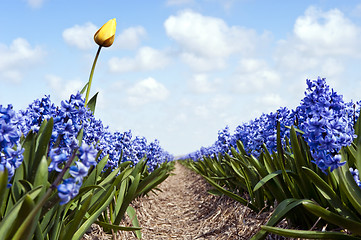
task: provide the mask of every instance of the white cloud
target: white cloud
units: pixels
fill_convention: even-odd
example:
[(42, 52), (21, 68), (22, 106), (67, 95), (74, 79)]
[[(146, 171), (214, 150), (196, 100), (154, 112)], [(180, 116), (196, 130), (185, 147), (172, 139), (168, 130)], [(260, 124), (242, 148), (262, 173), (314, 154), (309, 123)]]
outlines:
[(218, 86), (220, 85), (220, 80), (218, 79), (213, 80), (213, 81), (209, 79), (209, 75), (205, 74), (195, 74), (188, 82), (189, 87), (193, 92), (198, 93), (211, 93), (216, 91)]
[(164, 52), (154, 49), (150, 47), (141, 47), (138, 51), (135, 58), (120, 58), (114, 57), (109, 60), (109, 67), (112, 72), (120, 72), (143, 71), (159, 69), (165, 67), (170, 62), (170, 58)]
[(339, 75), (343, 72), (345, 68), (344, 67), (342, 63), (343, 62), (339, 60), (341, 59), (328, 58), (326, 59), (324, 59), (324, 60), (321, 67), (321, 73), (325, 74), (326, 72), (328, 78)]
[(140, 43), (142, 38), (144, 38), (147, 34), (145, 29), (141, 26), (136, 26), (138, 27), (132, 27), (125, 29), (117, 36), (116, 35), (115, 41), (113, 45), (114, 47), (122, 49), (134, 49), (138, 47)]
[(83, 88), (84, 84), (84, 82), (78, 79), (67, 81), (58, 76), (54, 75), (46, 75), (45, 77), (47, 81), (49, 86), (52, 90), (52, 92), (59, 101), (62, 100), (68, 100), (71, 94), (75, 94)]
[(226, 62), (224, 58), (219, 58), (215, 57), (213, 58), (200, 56), (190, 52), (184, 52), (180, 54), (180, 57), (184, 63), (186, 63), (193, 71), (200, 72), (206, 72), (210, 71), (219, 70), (226, 68)]
[(170, 16), (164, 23), (164, 25), (167, 35), (176, 42), (180, 50), (179, 58), (193, 70), (199, 72), (212, 71), (226, 68), (227, 64), (227, 59), (234, 54), (248, 56), (258, 51), (261, 46), (268, 42), (269, 35), (266, 33), (260, 36), (253, 29), (249, 29), (239, 26), (229, 26), (223, 19), (202, 15), (191, 10), (184, 10), (175, 15)]
[(209, 108), (205, 105), (198, 105), (193, 107), (193, 113), (195, 116), (200, 117), (205, 119), (209, 117), (210, 113)]
[(217, 94), (213, 95), (211, 100), (210, 101), (210, 105), (212, 109), (216, 110), (216, 112), (220, 113), (225, 112), (225, 109), (232, 104), (232, 97), (227, 94)]
[(83, 25), (76, 25), (70, 28), (68, 28), (64, 30), (62, 35), (65, 42), (70, 45), (78, 48), (82, 50), (87, 50), (93, 48), (94, 48), (95, 44), (93, 38), (93, 37), (95, 33), (98, 29), (98, 27), (93, 24), (89, 22)]
[(167, 99), (169, 95), (169, 91), (164, 85), (159, 82), (158, 82), (153, 78), (149, 77), (137, 83), (133, 86), (128, 89), (127, 90), (128, 99), (128, 103), (134, 106), (138, 106), (146, 104), (150, 102), (152, 102), (163, 101)]
[(232, 54), (238, 52), (248, 52), (254, 49), (257, 36), (255, 31), (238, 26), (229, 26), (222, 19), (213, 17), (205, 16), (190, 10), (181, 11), (177, 16), (171, 16), (165, 21), (164, 26), (169, 37), (173, 39), (187, 52), (191, 52), (204, 57), (227, 57)]
[(285, 106), (286, 103), (285, 100), (283, 100), (279, 94), (272, 93), (268, 93), (260, 97), (256, 100), (257, 104), (261, 105), (263, 107), (267, 108), (268, 112), (274, 111), (280, 107)]
[(294, 40), (291, 39), (279, 41), (277, 49), (276, 49), (274, 58), (278, 65), (287, 72), (293, 73), (297, 73), (307, 71), (314, 68), (318, 67), (320, 63), (320, 59), (318, 57), (306, 54), (298, 49)]
[(280, 77), (278, 73), (274, 70), (269, 67), (267, 63), (263, 60), (248, 58), (250, 59), (242, 59), (237, 70), (235, 74), (233, 86), (235, 91), (243, 93), (250, 93), (257, 91), (257, 92), (277, 86), (280, 84)]
[(298, 96), (303, 92), (299, 89), (304, 89), (306, 78), (317, 78), (317, 76), (325, 77), (335, 82), (341, 82), (341, 76), (345, 74), (345, 70), (349, 71), (350, 69), (347, 64), (361, 57), (361, 28), (354, 23), (349, 19), (338, 9), (333, 9), (328, 11), (324, 11), (315, 7), (309, 7), (302, 16), (298, 17), (295, 22), (292, 35), (278, 42), (275, 52), (274, 58), (278, 71), (287, 82), (287, 86), (292, 95)]
[(337, 56), (356, 56), (360, 57), (361, 44), (360, 40), (361, 36), (361, 28), (354, 24), (352, 21), (345, 17), (341, 10), (335, 9), (325, 12), (314, 7), (311, 7), (306, 10), (304, 15), (298, 18), (294, 26), (294, 35), (299, 42), (296, 46), (298, 50), (314, 55), (321, 56), (328, 56), (332, 55)]
[(22, 78), (22, 74), (24, 70), (29, 67), (39, 63), (45, 54), (45, 52), (42, 48), (38, 46), (32, 47), (29, 42), (25, 39), (21, 38), (18, 38), (13, 40), (9, 46), (0, 43), (0, 72), (1, 78), (7, 79), (14, 82), (19, 82)]
[(26, 0), (29, 5), (33, 8), (40, 8), (43, 4), (45, 1), (46, 0)]

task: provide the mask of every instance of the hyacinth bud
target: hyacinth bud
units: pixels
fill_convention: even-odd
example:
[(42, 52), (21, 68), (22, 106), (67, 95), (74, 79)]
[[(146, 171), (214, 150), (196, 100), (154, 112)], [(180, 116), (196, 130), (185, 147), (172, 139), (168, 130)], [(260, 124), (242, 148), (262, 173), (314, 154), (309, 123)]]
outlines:
[(99, 45), (103, 47), (108, 47), (112, 45), (114, 41), (115, 34), (116, 28), (116, 20), (115, 18), (110, 20), (106, 23), (95, 33), (94, 37), (94, 41)]

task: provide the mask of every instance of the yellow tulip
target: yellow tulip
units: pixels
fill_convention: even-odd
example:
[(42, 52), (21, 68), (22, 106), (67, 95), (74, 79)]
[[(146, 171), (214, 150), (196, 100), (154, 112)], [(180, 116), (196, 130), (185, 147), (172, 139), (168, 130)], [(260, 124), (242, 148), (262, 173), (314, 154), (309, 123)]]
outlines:
[(115, 34), (116, 28), (116, 20), (115, 18), (110, 20), (106, 23), (95, 33), (94, 37), (94, 41), (99, 45), (103, 47), (108, 47), (112, 45), (114, 41)]

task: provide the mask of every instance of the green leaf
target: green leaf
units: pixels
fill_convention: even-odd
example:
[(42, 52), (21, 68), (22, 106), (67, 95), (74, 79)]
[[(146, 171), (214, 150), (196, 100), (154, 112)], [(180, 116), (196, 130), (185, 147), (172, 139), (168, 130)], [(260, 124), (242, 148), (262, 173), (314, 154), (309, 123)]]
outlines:
[(211, 189), (207, 190), (208, 193), (216, 196), (222, 196), (223, 195), (222, 192), (216, 189)]
[[(307, 160), (306, 160), (302, 154), (301, 147), (298, 140), (295, 127), (293, 125), (291, 128), (290, 135), (290, 139), (293, 153), (295, 166), (297, 170), (298, 175), (302, 172), (302, 166), (308, 166)], [(302, 192), (304, 196), (304, 197), (308, 197), (308, 195), (312, 195), (312, 193), (309, 194), (309, 187), (308, 189), (309, 182), (305, 179), (301, 177), (299, 182), (301, 183), (298, 186)]]
[(88, 175), (84, 181), (82, 185), (83, 186), (93, 185), (96, 184), (96, 179), (100, 174), (103, 170), (106, 164), (107, 164), (108, 158), (110, 156), (106, 155), (107, 156), (103, 157), (95, 167), (95, 169), (92, 169), (92, 170)]
[[(2, 220), (0, 223), (0, 236), (5, 236), (6, 232), (8, 232), (10, 228), (13, 224), (16, 218), (17, 217), (23, 202), (25, 198), (25, 196), (24, 195), (21, 199), (20, 198)], [(32, 199), (34, 199), (39, 195), (42, 190), (42, 186), (38, 186), (40, 187), (35, 188), (29, 192), (28, 192), (26, 196), (28, 196)]]
[(237, 176), (241, 179), (243, 179), (247, 189), (253, 199), (253, 192), (252, 185), (254, 185), (258, 180), (256, 176), (255, 177), (256, 174), (254, 170), (253, 169), (251, 170), (248, 168), (251, 166), (243, 161), (240, 161), (230, 160), (229, 164), (236, 175)]
[(161, 183), (169, 176), (170, 168), (170, 164), (167, 163), (163, 165), (156, 169), (147, 176), (140, 181), (138, 188), (136, 192), (136, 197), (146, 194), (151, 190)]
[(21, 186), (21, 188), (23, 192), (27, 192), (33, 189), (33, 185), (28, 181), (23, 179), (22, 179), (18, 180), (18, 181)]
[(344, 167), (339, 167), (338, 169), (334, 170), (338, 175), (340, 179), (340, 184), (342, 189), (344, 189), (343, 193), (347, 196), (348, 199), (359, 214), (361, 214), (361, 190), (359, 186), (357, 185), (348, 169), (345, 169), (346, 165), (342, 166)]
[[(268, 221), (266, 225), (267, 226), (274, 226), (278, 224), (282, 219), (284, 219), (289, 212), (296, 207), (305, 202), (311, 202), (310, 200), (304, 199), (295, 199), (289, 198), (291, 199), (286, 199), (279, 204)], [(252, 240), (260, 240), (265, 239), (268, 234), (266, 230), (261, 230), (250, 239)]]
[[(48, 165), (47, 160), (45, 155), (43, 155), (39, 164), (38, 169), (35, 176), (34, 183), (34, 187), (41, 186), (47, 186), (48, 184)], [(44, 187), (41, 194), (44, 194), (46, 190)]]
[(80, 94), (84, 94), (85, 90), (86, 91), (88, 84), (87, 82), (80, 92)]
[(20, 208), (18, 214), (10, 228), (6, 233), (6, 235), (5, 239), (14, 239), (12, 240), (21, 239), (26, 239), (26, 236), (32, 234), (28, 231), (31, 231), (31, 227), (28, 228), (24, 231), (20, 233), (16, 234), (15, 234), (25, 219), (24, 216), (26, 216), (31, 212), (35, 205), (34, 200), (30, 197), (29, 193), (24, 196), (24, 199)]
[(53, 207), (45, 214), (41, 220), (40, 224), (41, 232), (44, 234), (42, 235), (47, 235), (49, 231), (50, 231), (52, 227), (55, 223), (56, 221), (60, 221), (59, 220), (56, 215), (57, 215), (58, 208), (55, 208)]
[(51, 230), (50, 228), (48, 229), (49, 233), (48, 232), (49, 238), (49, 240), (54, 239), (59, 239), (59, 238), (61, 234), (61, 230), (63, 229), (64, 221), (64, 213), (63, 211), (65, 207), (64, 208), (64, 205), (58, 207), (58, 211), (54, 214), (53, 223), (51, 227)]
[(167, 178), (168, 178), (169, 174), (167, 173), (168, 174), (163, 174), (159, 176), (155, 179), (154, 180), (153, 182), (149, 184), (145, 187), (142, 189), (141, 189), (138, 196), (136, 193), (136, 197), (140, 196), (139, 195), (143, 195), (146, 194), (150, 191), (154, 189)]
[(35, 155), (34, 162), (32, 163), (30, 176), (31, 180), (32, 183), (36, 175), (37, 170), (42, 159), (46, 154), (47, 152), (49, 142), (52, 134), (53, 126), (53, 118), (50, 118), (47, 122), (44, 119), (44, 123), (46, 122), (46, 124), (43, 131), (42, 132), (37, 146)]
[(132, 181), (126, 194), (123, 201), (122, 205), (114, 222), (114, 224), (119, 224), (125, 213), (127, 208), (132, 200), (137, 196), (135, 195), (138, 187), (141, 175), (139, 172), (135, 177), (133, 181)]
[(246, 206), (247, 206), (254, 211), (257, 212), (259, 211), (259, 209), (251, 203), (245, 199), (223, 188), (215, 182), (212, 179), (205, 176), (203, 176), (208, 182), (218, 190), (224, 194), (225, 195), (232, 198), (233, 199), (237, 201)]
[(246, 151), (245, 151), (243, 143), (239, 140), (236, 142), (237, 147), (239, 151), (243, 156), (247, 155)]
[(40, 200), (35, 204), (29, 213), (21, 217), (24, 219), (22, 223), (18, 228), (15, 234), (12, 238), (14, 240), (23, 240), (25, 239), (30, 240), (36, 228), (41, 212), (42, 208), (46, 202), (46, 201), (48, 197), (45, 195), (41, 196), (40, 195)]
[[(112, 216), (116, 216), (118, 215), (122, 205), (123, 205), (123, 203), (127, 187), (128, 187), (128, 181), (122, 181), (120, 188), (118, 192), (117, 199), (116, 198), (116, 203), (114, 211), (114, 215)], [(115, 219), (111, 219), (112, 221), (113, 223)]]
[[(286, 165), (286, 161), (283, 149), (282, 144), (280, 133), (280, 123), (278, 120), (277, 125), (277, 151), (278, 155), (277, 159), (279, 163), (279, 165), (282, 171), (282, 175), (285, 182), (288, 188), (284, 190), (289, 190), (294, 198), (301, 198), (301, 197), (295, 183), (292, 181), (291, 180), (285, 169)], [(292, 169), (295, 168), (292, 166), (288, 166)]]
[(333, 190), (326, 182), (313, 171), (307, 167), (303, 167), (304, 172), (309, 179), (314, 183), (316, 187), (325, 199), (329, 202), (330, 206), (336, 210), (337, 212), (345, 217), (355, 220), (360, 220), (340, 199), (337, 194)]
[(114, 179), (118, 174), (120, 169), (120, 167), (119, 167), (113, 171), (99, 183), (98, 184), (98, 185), (103, 186), (104, 186), (110, 183), (113, 183)]
[(113, 198), (116, 191), (116, 190), (115, 186), (109, 195), (106, 199), (107, 200), (103, 202), (101, 206), (97, 207), (97, 210), (84, 222), (74, 234), (72, 238), (72, 240), (76, 240), (81, 239), (81, 238), (91, 225), (91, 224), (95, 222), (98, 217), (109, 205)]
[[(139, 228), (139, 224), (136, 213), (135, 209), (131, 206), (128, 206), (127, 211), (127, 213), (132, 222), (133, 226)], [(136, 230), (135, 233), (138, 239), (141, 239), (142, 237), (142, 235), (140, 230)]]
[(87, 106), (92, 112), (94, 116), (96, 103), (98, 93), (98, 91), (89, 101), (87, 105)]
[[(303, 131), (297, 128), (293, 128), (295, 129), (295, 132), (297, 132), (303, 135), (304, 134), (305, 134)], [(293, 126), (285, 126), (287, 125), (283, 126), (288, 129), (290, 129), (295, 126), (291, 125)]]
[[(278, 202), (282, 202), (283, 200), (287, 198), (287, 197), (281, 186), (278, 179), (274, 177), (273, 181), (269, 181), (267, 185), (266, 185), (268, 189), (270, 194), (271, 194), (276, 198)], [(257, 159), (253, 156), (249, 157), (250, 164), (256, 168), (259, 175), (259, 176), (263, 178), (267, 176), (268, 174), (267, 168), (263, 165), (262, 165), (260, 160), (264, 159), (262, 158), (267, 158), (262, 153), (259, 160)]]
[(136, 193), (138, 196), (141, 192), (147, 185), (152, 183), (156, 178), (164, 173), (164, 169), (162, 168), (158, 168), (154, 170), (154, 171), (144, 178), (142, 180), (139, 184), (139, 185), (138, 189)]
[(33, 156), (34, 158), (35, 148), (35, 138), (36, 134), (31, 130), (27, 135), (22, 145), (23, 149), (24, 149), (23, 156), (23, 160), (22, 165), (24, 166), (24, 170), (25, 172), (23, 178), (28, 179), (29, 179), (29, 171), (31, 170), (30, 166), (32, 162)]
[(282, 236), (291, 238), (312, 239), (326, 239), (347, 240), (360, 240), (361, 238), (348, 235), (344, 233), (336, 232), (328, 232), (316, 231), (300, 230), (284, 229), (275, 227), (265, 226), (261, 226), (262, 229), (268, 232), (276, 234)]
[(91, 202), (92, 194), (88, 197), (87, 197), (81, 205), (80, 209), (74, 214), (74, 218), (71, 222), (70, 221), (66, 227), (65, 234), (65, 235), (62, 236), (62, 239), (71, 239), (71, 236), (76, 232), (80, 225), (88, 209)]
[(141, 227), (128, 227), (116, 225), (111, 224), (99, 221), (95, 221), (95, 223), (104, 228), (112, 229), (116, 230), (125, 231), (132, 231), (141, 230)]
[[(2, 206), (2, 203), (5, 197), (6, 189), (7, 191), (8, 177), (8, 171), (5, 167), (4, 171), (0, 171), (0, 206)], [(1, 213), (0, 216), (2, 219)]]
[[(279, 175), (282, 174), (282, 170), (278, 170), (274, 172), (269, 174), (260, 180), (255, 186), (253, 190), (253, 191), (257, 191), (259, 189), (270, 180)], [(292, 173), (292, 171), (290, 170), (285, 170), (285, 172)]]
[(360, 222), (349, 219), (334, 213), (319, 206), (312, 202), (302, 202), (303, 206), (310, 212), (314, 214), (315, 216), (320, 217), (325, 220), (331, 223), (344, 228), (347, 229), (353, 233), (360, 235), (361, 235), (361, 224)]

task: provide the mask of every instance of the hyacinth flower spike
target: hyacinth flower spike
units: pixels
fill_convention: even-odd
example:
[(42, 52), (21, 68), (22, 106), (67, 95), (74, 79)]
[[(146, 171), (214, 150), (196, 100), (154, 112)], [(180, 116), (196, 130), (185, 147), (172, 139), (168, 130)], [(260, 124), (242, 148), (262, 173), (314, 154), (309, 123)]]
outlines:
[(94, 60), (93, 63), (87, 87), (86, 95), (85, 100), (85, 106), (86, 108), (89, 99), (89, 95), (93, 76), (96, 63), (102, 47), (109, 47), (113, 44), (115, 36), (116, 26), (116, 20), (115, 18), (110, 20), (106, 23), (96, 32), (94, 36), (94, 40), (99, 46)]

